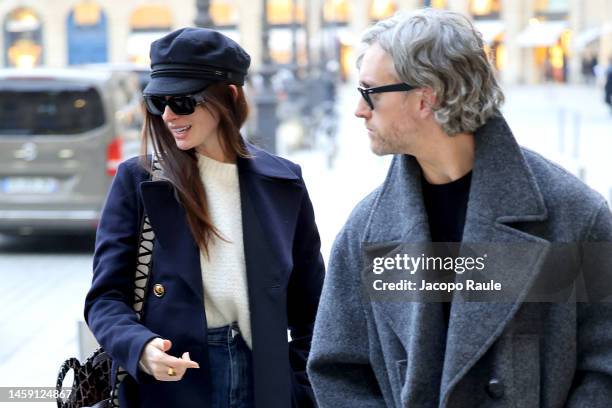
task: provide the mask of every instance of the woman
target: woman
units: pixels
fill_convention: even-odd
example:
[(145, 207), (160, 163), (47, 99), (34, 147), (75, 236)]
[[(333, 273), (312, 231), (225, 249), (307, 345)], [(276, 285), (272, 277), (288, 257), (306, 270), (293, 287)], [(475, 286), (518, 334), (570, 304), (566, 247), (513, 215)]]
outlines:
[[(150, 181), (148, 159), (131, 159), (121, 165), (112, 186), (98, 228), (92, 285), (86, 300), (85, 317), (96, 338), (118, 364), (129, 373), (118, 389), (121, 407), (308, 407), (316, 405), (304, 370), (324, 274), (324, 269), (312, 206), (298, 166), (254, 147), (244, 141), (239, 132), (248, 111), (242, 87), (251, 59), (234, 41), (213, 30), (186, 28), (171, 33), (151, 44), (151, 80), (144, 91), (147, 109), (145, 129), (162, 169), (161, 180)], [(142, 320), (138, 319), (132, 309), (138, 240), (143, 212), (148, 216), (156, 238)], [(287, 341), (288, 328), (293, 341)]]

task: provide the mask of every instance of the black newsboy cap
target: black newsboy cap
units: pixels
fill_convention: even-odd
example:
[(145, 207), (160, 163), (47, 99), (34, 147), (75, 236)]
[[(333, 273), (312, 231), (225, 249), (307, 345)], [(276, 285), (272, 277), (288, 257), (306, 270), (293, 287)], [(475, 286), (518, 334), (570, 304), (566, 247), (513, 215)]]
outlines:
[(238, 85), (243, 85), (250, 63), (250, 57), (246, 51), (233, 40), (216, 31), (204, 28), (183, 28), (172, 32), (153, 42), (150, 49), (151, 69), (151, 79), (144, 91), (144, 95), (182, 95), (197, 92), (216, 82), (221, 82)]

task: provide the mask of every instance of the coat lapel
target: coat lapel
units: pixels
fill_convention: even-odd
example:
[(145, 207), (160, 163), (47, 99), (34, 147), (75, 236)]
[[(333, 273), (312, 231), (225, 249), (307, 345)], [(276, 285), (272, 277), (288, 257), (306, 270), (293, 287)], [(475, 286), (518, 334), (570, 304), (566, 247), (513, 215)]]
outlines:
[[(521, 151), (504, 119), (500, 117), (492, 119), (475, 133), (476, 143), (475, 161), (462, 246), (485, 244), (487, 249), (486, 280), (491, 279), (503, 283), (504, 301), (453, 301), (447, 338), (447, 345), (441, 391), (442, 407), (447, 402), (452, 389), (498, 338), (516, 313), (538, 274), (549, 248), (549, 243), (545, 240), (518, 230), (521, 223), (544, 221), (547, 217), (547, 211), (536, 181)], [(458, 280), (464, 280), (470, 276), (458, 276)]]
[(253, 282), (249, 281), (249, 285), (254, 288), (271, 287), (281, 286), (283, 278), (280, 274), (283, 269), (291, 268), (291, 253), (283, 250), (287, 244), (286, 237), (281, 234), (296, 218), (299, 207), (301, 196), (294, 193), (302, 188), (298, 182), (300, 177), (287, 167), (278, 159), (250, 145), (247, 145), (251, 158), (238, 160), (242, 214), (242, 218), (247, 274), (249, 278), (253, 278)]
[(265, 152), (248, 145), (251, 158), (238, 160), (239, 171), (245, 258), (247, 275), (253, 346), (253, 359), (255, 402), (257, 406), (291, 406), (291, 369), (287, 357), (289, 353), (287, 338), (287, 316), (286, 291), (289, 277), (293, 268), (292, 261), (293, 236), (302, 196), (300, 178), (281, 161)]
[(145, 210), (155, 234), (155, 245), (153, 253), (154, 260), (173, 260), (172, 268), (188, 285), (199, 298), (203, 299), (203, 289), (199, 258), (199, 249), (195, 242), (186, 218), (185, 210), (179, 202), (171, 182), (163, 180), (146, 181), (139, 184)]
[[(422, 402), (422, 384), (427, 384), (434, 393), (437, 389), (442, 375), (445, 334), (443, 310), (439, 303), (431, 303), (410, 301), (378, 300), (373, 299), (371, 305), (373, 313), (391, 327), (405, 351), (406, 356), (423, 356), (427, 363), (412, 361), (407, 365), (406, 381), (402, 388), (402, 398), (417, 405)], [(422, 243), (427, 244), (430, 240), (429, 226), (421, 192), (421, 170), (413, 156), (396, 156), (393, 160), (367, 227), (364, 246), (382, 244), (386, 248), (393, 249), (395, 242), (399, 245), (407, 243), (414, 244)], [(396, 395), (395, 405), (400, 406), (400, 396)], [(402, 358), (402, 356), (395, 356), (391, 358)]]
[[(370, 217), (365, 231), (363, 245), (366, 250), (370, 247), (374, 248), (380, 245), (391, 250), (396, 244), (400, 245), (404, 243), (425, 243), (430, 241), (430, 235), (426, 212), (421, 193), (420, 168), (413, 156), (395, 156), (392, 161), (387, 176)], [(428, 307), (414, 302), (372, 301), (373, 310), (378, 310), (387, 316), (392, 325), (404, 342), (404, 346), (408, 349), (413, 326), (421, 327), (428, 316)], [(367, 286), (369, 277), (365, 276), (363, 281)], [(370, 273), (366, 268), (362, 273)]]

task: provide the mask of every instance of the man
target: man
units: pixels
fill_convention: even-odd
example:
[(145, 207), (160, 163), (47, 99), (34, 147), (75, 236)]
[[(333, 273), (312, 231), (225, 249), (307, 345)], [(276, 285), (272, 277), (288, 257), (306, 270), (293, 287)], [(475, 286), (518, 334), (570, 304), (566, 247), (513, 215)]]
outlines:
[(605, 93), (605, 100), (606, 104), (608, 104), (610, 108), (612, 114), (612, 58), (610, 58), (608, 63), (608, 67), (606, 72)]
[[(366, 47), (358, 60), (361, 97), (355, 115), (364, 120), (373, 153), (378, 155), (395, 154), (385, 182), (357, 205), (334, 243), (317, 318), (308, 369), (319, 407), (359, 407), (609, 407), (612, 400), (612, 309), (605, 303), (572, 302), (544, 303), (529, 302), (526, 296), (544, 274), (544, 265), (553, 260), (554, 244), (612, 241), (612, 216), (604, 199), (563, 169), (535, 153), (518, 146), (499, 109), (504, 98), (483, 50), (483, 40), (465, 17), (452, 12), (427, 9), (408, 14), (400, 14), (376, 24), (362, 37)], [(366, 245), (394, 242), (415, 243), (435, 242), (492, 243), (510, 252), (499, 251), (484, 275), (508, 277), (513, 290), (503, 293), (502, 301), (455, 301), (451, 303), (387, 300), (373, 296), (364, 280)], [(573, 270), (561, 264), (558, 277)], [(520, 254), (511, 251), (513, 245), (522, 248)]]

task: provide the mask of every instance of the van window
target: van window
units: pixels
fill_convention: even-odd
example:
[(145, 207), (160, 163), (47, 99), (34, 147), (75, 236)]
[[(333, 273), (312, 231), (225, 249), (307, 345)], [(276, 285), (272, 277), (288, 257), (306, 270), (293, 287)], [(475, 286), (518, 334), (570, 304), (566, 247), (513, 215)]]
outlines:
[(0, 135), (72, 135), (82, 133), (102, 126), (105, 122), (105, 114), (101, 97), (98, 91), (94, 87), (70, 90), (57, 90), (53, 89), (45, 90), (0, 90)]

